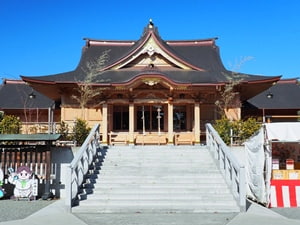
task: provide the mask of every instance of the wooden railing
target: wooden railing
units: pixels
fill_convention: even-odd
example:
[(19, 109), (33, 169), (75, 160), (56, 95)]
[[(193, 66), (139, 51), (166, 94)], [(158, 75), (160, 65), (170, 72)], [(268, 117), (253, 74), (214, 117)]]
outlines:
[(242, 212), (246, 210), (246, 183), (245, 170), (244, 166), (241, 166), (231, 152), (228, 146), (226, 145), (212, 126), (211, 124), (206, 124), (206, 140), (207, 146), (210, 151), (217, 162), (220, 169), (237, 202)]
[(57, 132), (60, 126), (59, 123), (54, 122), (50, 124), (49, 122), (22, 122), (22, 125), (21, 132), (25, 134), (29, 134), (44, 133), (56, 133), (56, 130)]
[(95, 125), (86, 139), (83, 144), (75, 155), (74, 158), (67, 169), (66, 174), (66, 205), (70, 211), (76, 199), (78, 194), (85, 177), (89, 170), (89, 168), (93, 161), (96, 155), (97, 151), (100, 147), (100, 140), (99, 125)]
[(272, 121), (272, 119), (280, 119), (276, 122), (290, 121), (288, 122), (299, 122), (300, 118), (300, 115), (265, 115), (264, 121), (268, 123), (271, 123)]

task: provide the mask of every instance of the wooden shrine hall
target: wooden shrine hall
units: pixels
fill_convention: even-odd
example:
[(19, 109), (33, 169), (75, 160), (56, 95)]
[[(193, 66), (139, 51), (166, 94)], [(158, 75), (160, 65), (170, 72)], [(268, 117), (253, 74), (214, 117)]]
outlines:
[(158, 33), (158, 29), (151, 20), (144, 30), (139, 40), (131, 41), (100, 40), (85, 38), (85, 44), (79, 64), (73, 71), (45, 76), (22, 76), (22, 79), (35, 89), (53, 100), (60, 105), (61, 113), (61, 120), (72, 125), (73, 121), (79, 117), (88, 121), (91, 126), (97, 123), (101, 124), (102, 144), (198, 144), (202, 141), (201, 136), (205, 130), (205, 123), (211, 122), (220, 117), (216, 103), (226, 85), (238, 76), (239, 82), (235, 90), (236, 94), (235, 104), (232, 104), (228, 115), (235, 119), (240, 119), (241, 102), (246, 100), (265, 90), (280, 79), (280, 76), (266, 76), (245, 74), (227, 70), (222, 63), (216, 42), (217, 38), (189, 40), (163, 40)]

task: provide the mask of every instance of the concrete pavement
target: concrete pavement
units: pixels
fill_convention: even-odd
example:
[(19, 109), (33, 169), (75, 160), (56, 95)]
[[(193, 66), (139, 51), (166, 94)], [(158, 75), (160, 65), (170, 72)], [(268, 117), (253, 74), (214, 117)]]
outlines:
[[(261, 225), (265, 225), (269, 224), (274, 225), (300, 225), (300, 220), (290, 219), (275, 212), (254, 203), (248, 208), (247, 212), (235, 214), (233, 213), (220, 213), (184, 214), (80, 214), (76, 215), (68, 212), (64, 205), (64, 200), (59, 200), (24, 219), (11, 221), (0, 222), (0, 225), (39, 225), (43, 224), (50, 225), (65, 225), (69, 224), (76, 225), (98, 225), (96, 224), (105, 225), (130, 225), (171, 225), (202, 225), (222, 225), (226, 224), (231, 225), (254, 225), (252, 224)], [(300, 209), (283, 209), (293, 214), (299, 214)]]
[(69, 224), (76, 225), (86, 225), (86, 223), (82, 222), (82, 221), (72, 214), (68, 212), (64, 204), (64, 200), (58, 200), (53, 203), (46, 207), (45, 207), (33, 214), (24, 219), (20, 220), (9, 221), (1, 222), (0, 224), (3, 225), (40, 225), (44, 224), (45, 225), (61, 225), (59, 224), (65, 225)]
[[(248, 209), (246, 213), (240, 213), (227, 224), (230, 225), (254, 225), (252, 224), (259, 225), (268, 225), (266, 224), (275, 225), (300, 225), (300, 220), (292, 219), (286, 217), (279, 214), (275, 212), (270, 209), (263, 207), (257, 204), (253, 203)], [(286, 211), (291, 210), (289, 209), (279, 209)], [(300, 210), (299, 208), (297, 212), (299, 214)]]

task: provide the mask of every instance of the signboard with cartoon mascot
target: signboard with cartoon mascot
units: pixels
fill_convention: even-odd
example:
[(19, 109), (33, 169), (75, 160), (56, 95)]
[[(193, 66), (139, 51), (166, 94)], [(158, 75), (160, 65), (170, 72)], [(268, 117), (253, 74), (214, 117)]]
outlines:
[(33, 200), (37, 194), (37, 181), (34, 177), (29, 167), (25, 166), (21, 166), (19, 167), (18, 167), (16, 172), (13, 171), (12, 168), (9, 169), (10, 173), (8, 180), (11, 184), (15, 185), (14, 192), (14, 196), (12, 196), (12, 199), (14, 199), (18, 200), (22, 198), (26, 198), (29, 200)]
[(2, 169), (0, 167), (0, 198), (3, 198), (5, 194), (5, 192), (3, 188), (2, 188), (4, 176)]

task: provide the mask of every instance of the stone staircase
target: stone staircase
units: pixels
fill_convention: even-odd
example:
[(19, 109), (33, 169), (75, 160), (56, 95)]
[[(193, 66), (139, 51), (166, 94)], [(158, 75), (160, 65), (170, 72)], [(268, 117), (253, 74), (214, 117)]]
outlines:
[(87, 183), (83, 185), (85, 189), (84, 193), (80, 195), (79, 205), (72, 208), (72, 213), (173, 213), (232, 212), (238, 212), (239, 209), (222, 176), (205, 146), (136, 146), (132, 147), (124, 146), (116, 146), (108, 149), (103, 160), (95, 163), (94, 174), (89, 175)]

